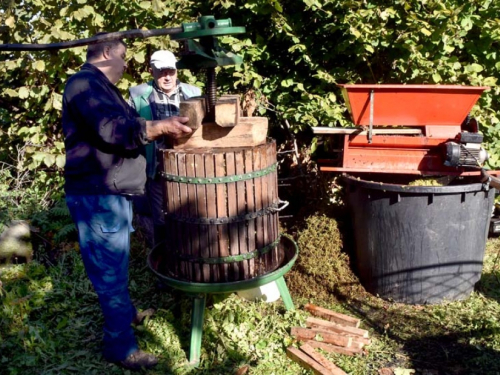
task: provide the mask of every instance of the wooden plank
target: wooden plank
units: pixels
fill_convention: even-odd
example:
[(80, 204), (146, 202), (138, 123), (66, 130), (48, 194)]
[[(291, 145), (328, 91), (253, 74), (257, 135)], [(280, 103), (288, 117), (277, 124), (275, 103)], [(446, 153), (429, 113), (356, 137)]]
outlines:
[[(247, 207), (246, 212), (251, 213), (255, 212), (255, 201), (254, 180), (250, 179), (245, 181), (246, 187), (246, 191)], [(256, 219), (248, 220), (247, 228), (248, 240), (248, 251), (254, 251), (256, 248), (255, 235)], [(245, 168), (245, 173), (251, 173), (253, 170), (253, 149), (246, 148), (244, 152)], [(252, 278), (256, 276), (255, 269), (255, 260), (253, 259), (248, 260), (249, 274)]]
[[(164, 205), (165, 205), (164, 209), (171, 214), (177, 214), (179, 210), (176, 193), (178, 183), (167, 181), (164, 189), (163, 190)], [(175, 253), (180, 248), (182, 239), (178, 236), (179, 228), (179, 223), (176, 221), (172, 221), (169, 229), (171, 230), (168, 239), (169, 245), (165, 244), (165, 249), (168, 249), (169, 254)], [(177, 170), (175, 153), (171, 152), (167, 152), (164, 161), (166, 170), (171, 174), (177, 174), (179, 170)], [(174, 262), (174, 264), (169, 267), (171, 271), (176, 273), (179, 272), (178, 263)]]
[[(180, 210), (182, 217), (189, 217), (190, 213), (188, 193), (188, 185), (183, 183), (184, 184), (179, 184)], [(182, 254), (192, 255), (192, 246), (191, 242), (192, 236), (191, 225), (187, 224), (182, 225), (183, 230), (181, 231), (183, 238), (182, 247), (179, 249)], [(187, 176), (186, 167), (186, 154), (180, 151), (177, 155), (177, 165), (179, 176)], [(179, 271), (181, 275), (189, 280), (193, 280), (193, 270), (191, 264), (183, 260), (180, 264), (180, 269)]]
[[(237, 203), (236, 182), (227, 183), (227, 185), (228, 216), (233, 217), (237, 215)], [(239, 255), (239, 242), (238, 223), (231, 223), (228, 225), (229, 235), (229, 249), (230, 255)], [(235, 152), (226, 152), (226, 172), (228, 176), (235, 175), (236, 168), (235, 163)], [(229, 268), (231, 281), (239, 281), (240, 277), (239, 272), (239, 267), (237, 262), (233, 262)]]
[(196, 98), (191, 98), (186, 101), (182, 101), (179, 108), (181, 117), (188, 117), (189, 121), (185, 125), (195, 130), (202, 126), (203, 120), (206, 114), (206, 97), (194, 97)]
[(245, 147), (253, 147), (265, 143), (268, 129), (268, 119), (263, 117), (241, 117), (237, 126), (225, 128), (221, 127), (214, 123), (205, 123), (200, 127), (187, 136), (174, 140), (173, 149), (206, 148)]
[[(340, 346), (349, 347), (352, 343), (352, 338), (347, 336), (337, 334), (324, 331), (318, 331), (318, 330), (299, 327), (291, 327), (291, 335), (296, 337), (299, 341), (305, 341), (312, 340), (325, 342)], [(316, 339), (321, 338), (320, 341)]]
[(307, 304), (303, 307), (311, 313), (311, 314), (324, 319), (348, 326), (358, 328), (360, 324), (360, 320), (343, 314), (339, 313), (317, 306), (313, 304)]
[[(361, 127), (352, 128), (326, 127), (312, 127), (313, 133), (316, 134), (322, 134), (326, 135), (330, 134), (347, 135), (353, 134), (360, 135), (366, 135), (368, 132)], [(421, 129), (415, 129), (393, 128), (375, 128), (372, 130), (372, 134), (377, 135), (392, 134), (415, 135), (421, 135), (422, 133)]]
[[(260, 178), (262, 183), (261, 186), (262, 191), (261, 195), (262, 203), (262, 208), (268, 208), (270, 203), (269, 201), (268, 180), (269, 174)], [(263, 215), (263, 230), (264, 244), (261, 248), (269, 245), (275, 238), (271, 239), (270, 236), (269, 229), (270, 215)], [(269, 166), (266, 149), (265, 145), (258, 148), (260, 153), (261, 163), (261, 168), (264, 169)], [(262, 259), (264, 263), (265, 273), (267, 273), (270, 271), (272, 260), (272, 255), (269, 251), (268, 253), (264, 255)]]
[[(238, 216), (246, 214), (246, 200), (245, 181), (239, 181), (236, 183), (237, 203), (237, 208)], [(248, 235), (246, 220), (238, 222), (239, 244), (239, 254), (247, 254), (249, 250), (247, 243)], [(241, 175), (245, 173), (244, 156), (244, 151), (242, 150), (235, 153), (235, 160), (236, 174)], [(248, 266), (248, 261), (241, 261), (239, 264), (240, 279), (242, 280), (250, 278)]]
[(320, 375), (335, 375), (329, 370), (325, 368), (306, 354), (300, 350), (294, 347), (287, 347), (287, 356), (295, 362), (302, 366), (304, 368), (310, 370), (315, 374)]
[(344, 325), (329, 321), (312, 317), (308, 317), (306, 320), (307, 327), (320, 328), (333, 331), (342, 334), (347, 334), (357, 336), (364, 338), (368, 338), (369, 334), (367, 330), (362, 329)]
[[(189, 217), (198, 217), (197, 194), (196, 186), (193, 184), (188, 184), (187, 188), (188, 192), (188, 199)], [(200, 248), (200, 241), (198, 227), (195, 223), (195, 225), (190, 225), (191, 237), (191, 253), (193, 257), (201, 257)], [(186, 153), (186, 177), (195, 177), (195, 158), (193, 153)], [(202, 269), (198, 263), (191, 263), (192, 272), (193, 276), (192, 280), (198, 282), (202, 282)]]
[[(216, 184), (206, 184), (207, 208), (207, 215), (209, 218), (213, 218), (217, 217)], [(208, 241), (209, 257), (220, 257), (218, 240), (217, 225), (209, 225), (208, 230)], [(215, 177), (215, 168), (214, 155), (211, 153), (205, 153), (205, 173), (207, 178), (211, 177)], [(218, 265), (210, 265), (210, 282), (219, 282), (220, 278), (220, 272)]]
[[(227, 200), (227, 184), (216, 184), (217, 213), (217, 217), (219, 218), (228, 216)], [(227, 224), (218, 225), (218, 244), (220, 256), (223, 257), (229, 256), (228, 226)], [(224, 177), (226, 174), (226, 168), (225, 153), (219, 153), (221, 152), (215, 154), (215, 173), (216, 177)], [(219, 265), (220, 277), (219, 281), (222, 282), (229, 281), (228, 264), (224, 262), (224, 264)]]
[[(163, 192), (170, 196), (171, 202), (171, 212), (179, 216), (181, 210), (180, 201), (179, 183), (175, 182), (170, 182), (165, 188)], [(181, 251), (182, 247), (183, 239), (180, 233), (181, 231), (181, 223), (175, 220), (174, 228), (175, 232), (171, 239), (173, 245), (172, 250), (176, 251)], [(175, 153), (169, 153), (169, 169), (173, 175), (178, 175), (177, 156)]]
[[(167, 194), (165, 198), (169, 201), (168, 208), (169, 206), (169, 212), (176, 215), (180, 214), (180, 209), (179, 184), (176, 182), (168, 182), (163, 192)], [(183, 239), (179, 232), (180, 232), (181, 223), (174, 221), (172, 227), (172, 229), (174, 232), (170, 238), (167, 237), (170, 242), (169, 249), (169, 253), (181, 251), (182, 247)], [(169, 173), (174, 174), (180, 173), (177, 167), (177, 155), (174, 153), (169, 153), (168, 156), (168, 161), (167, 159)], [(179, 268), (180, 264), (179, 263), (175, 265), (175, 272), (180, 272)]]
[[(256, 249), (260, 249), (265, 246), (263, 229), (263, 220), (262, 216), (256, 218), (255, 235), (256, 242), (255, 240)], [(263, 208), (262, 203), (262, 178), (254, 178), (255, 207), (255, 210), (258, 211)], [(253, 149), (254, 158), (253, 159), (253, 171), (262, 170), (261, 159), (261, 155), (257, 147)], [(255, 259), (255, 263), (257, 275), (262, 275), (265, 271), (261, 257)]]
[(325, 368), (335, 375), (347, 375), (347, 373), (345, 372), (321, 354), (315, 351), (315, 349), (307, 344), (300, 345), (300, 350), (301, 350), (308, 355)]
[(351, 344), (351, 347), (358, 348), (362, 348), (366, 345), (370, 345), (371, 343), (371, 339), (367, 338), (362, 338), (358, 336), (354, 337), (351, 336), (353, 340)]
[(353, 355), (358, 354), (362, 352), (361, 348), (345, 347), (318, 341), (310, 340), (306, 340), (308, 341), (305, 341), (308, 345), (314, 348), (318, 348), (330, 353), (334, 352), (336, 353), (353, 356)]
[[(196, 188), (198, 215), (199, 218), (208, 218), (207, 207), (206, 184), (197, 184)], [(200, 256), (203, 258), (207, 258), (210, 256), (209, 251), (208, 226), (204, 224), (197, 224), (200, 242)], [(195, 171), (196, 177), (205, 178), (205, 163), (204, 159), (205, 155), (201, 153), (197, 153), (194, 155), (195, 159)], [(210, 266), (207, 264), (201, 264), (202, 280), (204, 282), (210, 282)]]
[(237, 125), (239, 121), (240, 116), (240, 112), (239, 95), (222, 95), (217, 101), (215, 105), (215, 122), (218, 126), (225, 127), (233, 127)]
[[(268, 204), (269, 206), (277, 202), (277, 170), (267, 175), (268, 181)], [(270, 242), (274, 241), (279, 236), (278, 219), (278, 213), (275, 212), (268, 215), (268, 222)], [(269, 252), (269, 267), (268, 271), (273, 271), (279, 266), (278, 255), (279, 243)], [(266, 145), (267, 160), (268, 167), (276, 163), (275, 142), (268, 142)]]
[(312, 330), (318, 333), (318, 334), (327, 333), (334, 333), (342, 336), (349, 337), (352, 339), (349, 345), (347, 346), (357, 347), (361, 348), (365, 345), (369, 345), (372, 341), (368, 338), (365, 338), (358, 336), (347, 334), (344, 332), (334, 332), (321, 327), (319, 328), (309, 328)]

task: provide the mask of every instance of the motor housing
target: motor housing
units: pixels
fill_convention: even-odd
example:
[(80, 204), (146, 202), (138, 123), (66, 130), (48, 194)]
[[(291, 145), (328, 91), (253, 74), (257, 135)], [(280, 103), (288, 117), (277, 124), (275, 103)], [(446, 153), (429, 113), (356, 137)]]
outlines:
[(479, 133), (462, 132), (457, 135), (454, 141), (444, 142), (444, 148), (445, 160), (444, 165), (454, 167), (475, 167), (482, 166), (489, 156), (486, 150), (481, 145), (483, 139), (483, 135)]

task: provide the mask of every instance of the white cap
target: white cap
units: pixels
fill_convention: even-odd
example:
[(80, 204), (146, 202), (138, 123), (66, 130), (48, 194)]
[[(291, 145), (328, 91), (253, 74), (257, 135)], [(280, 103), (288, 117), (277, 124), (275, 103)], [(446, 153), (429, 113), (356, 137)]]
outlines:
[(164, 69), (177, 69), (176, 64), (177, 60), (172, 52), (165, 50), (160, 50), (153, 53), (151, 57), (150, 64), (153, 67), (159, 70)]

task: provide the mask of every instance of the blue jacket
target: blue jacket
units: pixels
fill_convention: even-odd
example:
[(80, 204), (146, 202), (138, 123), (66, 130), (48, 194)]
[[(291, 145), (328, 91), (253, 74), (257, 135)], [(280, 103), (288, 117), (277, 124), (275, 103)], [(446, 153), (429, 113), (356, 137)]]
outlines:
[(129, 106), (116, 86), (112, 84), (102, 72), (91, 64), (85, 63), (81, 70), (69, 79), (64, 90), (62, 122), (66, 151), (65, 180), (65, 190), (67, 194), (143, 194), (146, 178), (145, 170), (146, 164), (143, 145), (147, 144), (145, 119), (139, 117), (138, 113)]

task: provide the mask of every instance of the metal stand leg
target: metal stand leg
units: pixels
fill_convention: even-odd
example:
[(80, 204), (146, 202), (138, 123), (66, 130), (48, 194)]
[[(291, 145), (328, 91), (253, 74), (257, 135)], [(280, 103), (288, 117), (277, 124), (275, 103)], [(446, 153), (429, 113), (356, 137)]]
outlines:
[(287, 310), (294, 310), (294, 305), (290, 294), (284, 278), (285, 277), (281, 276), (275, 281), (278, 287), (278, 289), (283, 300), (285, 306)]
[(200, 361), (203, 326), (204, 315), (206, 303), (206, 294), (201, 294), (194, 297), (192, 306), (191, 327), (191, 336), (189, 354), (189, 361), (190, 365), (197, 366)]

